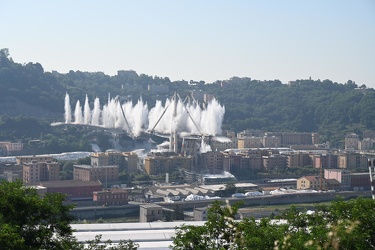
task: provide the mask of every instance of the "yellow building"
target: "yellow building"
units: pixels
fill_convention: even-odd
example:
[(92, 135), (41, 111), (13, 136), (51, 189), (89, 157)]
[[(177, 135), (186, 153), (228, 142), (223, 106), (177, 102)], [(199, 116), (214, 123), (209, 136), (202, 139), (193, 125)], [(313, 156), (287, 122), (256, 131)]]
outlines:
[(319, 176), (304, 176), (298, 179), (297, 180), (297, 189), (302, 189), (321, 190), (327, 190), (327, 183), (325, 179)]

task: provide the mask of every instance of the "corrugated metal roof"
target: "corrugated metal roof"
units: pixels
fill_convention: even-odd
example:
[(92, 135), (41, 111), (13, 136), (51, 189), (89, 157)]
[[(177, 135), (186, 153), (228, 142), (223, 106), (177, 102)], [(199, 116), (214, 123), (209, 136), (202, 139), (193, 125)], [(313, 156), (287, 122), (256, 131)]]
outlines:
[(139, 244), (139, 250), (146, 249), (169, 249), (169, 247), (172, 243), (172, 237), (175, 236), (175, 228), (184, 225), (193, 225), (198, 226), (203, 225), (206, 221), (184, 221), (182, 222), (162, 222), (140, 223), (122, 223), (78, 224), (71, 224), (72, 228), (76, 231), (73, 234), (79, 242), (84, 242), (94, 239), (96, 235), (102, 235), (101, 241), (111, 240), (114, 244), (120, 242), (120, 240), (131, 240)]

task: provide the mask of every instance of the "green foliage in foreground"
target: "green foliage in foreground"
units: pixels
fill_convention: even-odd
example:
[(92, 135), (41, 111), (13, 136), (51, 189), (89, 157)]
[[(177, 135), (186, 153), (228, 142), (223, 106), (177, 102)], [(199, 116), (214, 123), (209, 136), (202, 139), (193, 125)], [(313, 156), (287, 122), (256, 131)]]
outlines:
[(118, 245), (113, 245), (111, 241), (101, 242), (101, 237), (99, 234), (94, 240), (86, 242), (86, 245), (79, 243), (73, 235), (73, 231), (70, 225), (74, 218), (70, 214), (71, 206), (63, 205), (64, 196), (60, 194), (47, 194), (43, 199), (38, 195), (35, 189), (24, 187), (21, 182), (12, 182), (2, 181), (0, 184), (0, 243), (1, 249), (35, 250), (40, 249), (72, 249), (79, 250), (88, 249), (92, 250), (103, 249), (119, 250), (132, 249), (137, 249), (138, 245), (130, 241), (121, 241)]
[(323, 205), (317, 206), (314, 213), (309, 213), (298, 211), (294, 206), (276, 220), (272, 220), (265, 218), (258, 221), (252, 218), (239, 221), (234, 219), (238, 209), (238, 205), (222, 207), (219, 202), (214, 202), (212, 206), (209, 210), (208, 221), (202, 226), (183, 226), (177, 229), (172, 248), (175, 250), (190, 249), (291, 249), (304, 249), (308, 250), (323, 249), (375, 249), (375, 201), (371, 199), (359, 198), (348, 201), (344, 201), (338, 200), (327, 206)]

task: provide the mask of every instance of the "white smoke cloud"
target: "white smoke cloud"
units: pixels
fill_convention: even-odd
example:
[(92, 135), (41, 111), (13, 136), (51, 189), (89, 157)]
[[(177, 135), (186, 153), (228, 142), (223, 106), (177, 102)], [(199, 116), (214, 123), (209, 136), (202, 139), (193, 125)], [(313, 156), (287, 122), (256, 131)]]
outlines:
[[(95, 97), (93, 110), (90, 109), (89, 100), (86, 94), (83, 113), (79, 100), (77, 101), (74, 112), (75, 124), (86, 124), (105, 127), (106, 128), (117, 128), (125, 130), (135, 136), (139, 136), (143, 131), (152, 129), (159, 133), (169, 133), (173, 132), (197, 135), (221, 135), (221, 127), (224, 117), (225, 109), (215, 98), (207, 104), (207, 108), (203, 110), (196, 104), (184, 104), (181, 100), (167, 99), (163, 106), (162, 101), (157, 100), (155, 106), (149, 110), (147, 104), (140, 98), (134, 106), (131, 100), (121, 104), (118, 98), (112, 98), (108, 95), (108, 102), (100, 108), (100, 99)], [(69, 95), (65, 95), (65, 123), (71, 123), (71, 111)]]
[(70, 98), (68, 94), (69, 93), (66, 93), (65, 98), (65, 103), (64, 107), (65, 111), (65, 123), (71, 123), (72, 119), (71, 107), (70, 102)]
[(82, 124), (83, 122), (82, 109), (80, 103), (80, 101), (78, 100), (75, 107), (75, 114), (74, 112), (75, 116), (74, 114), (75, 118), (75, 123), (78, 124)]
[(84, 118), (84, 124), (90, 124), (91, 120), (91, 110), (89, 104), (89, 102), (87, 94), (86, 95), (84, 107), (83, 120)]

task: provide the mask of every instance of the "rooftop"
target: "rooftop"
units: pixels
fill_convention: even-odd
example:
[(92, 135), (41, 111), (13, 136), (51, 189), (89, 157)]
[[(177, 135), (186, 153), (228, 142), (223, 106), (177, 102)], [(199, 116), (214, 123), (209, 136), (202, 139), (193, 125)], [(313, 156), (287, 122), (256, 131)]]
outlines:
[(97, 168), (95, 169), (104, 168), (118, 168), (118, 166), (116, 165), (100, 166), (84, 165), (74, 165), (74, 167), (76, 167), (90, 169)]
[(63, 181), (52, 181), (40, 182), (40, 186), (47, 187), (75, 187), (92, 186), (103, 186), (101, 185), (103, 184), (98, 181), (88, 181), (70, 180), (65, 180)]

